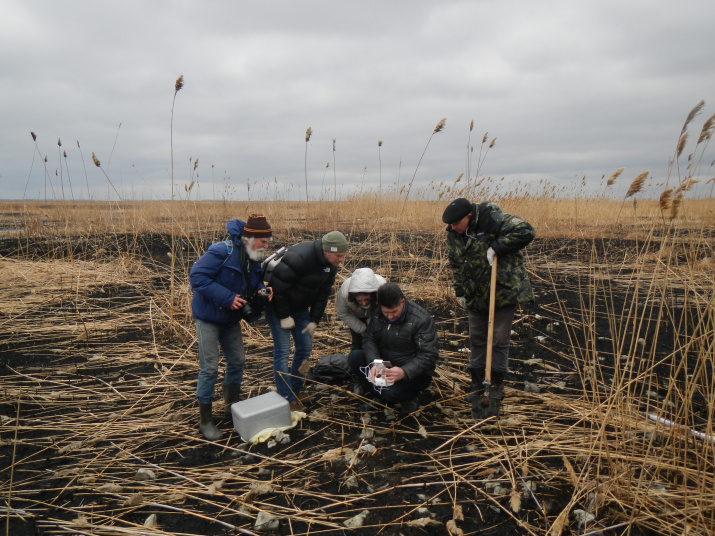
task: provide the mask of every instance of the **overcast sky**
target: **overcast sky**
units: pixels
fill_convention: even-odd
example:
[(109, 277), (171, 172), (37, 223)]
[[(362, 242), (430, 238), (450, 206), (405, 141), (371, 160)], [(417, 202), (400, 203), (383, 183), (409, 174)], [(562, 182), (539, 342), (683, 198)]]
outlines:
[[(0, 0), (0, 199), (84, 199), (88, 198), (165, 199), (171, 196), (172, 144), (175, 195), (186, 198), (184, 187), (196, 178), (191, 199), (305, 198), (306, 167), (311, 198), (338, 194), (408, 185), (414, 176), (413, 193), (441, 181), (451, 184), (468, 166), (474, 178), (480, 149), (487, 151), (478, 177), (505, 178), (500, 189), (537, 188), (543, 179), (567, 193), (578, 192), (585, 175), (586, 191), (602, 192), (607, 178), (619, 167), (626, 168), (616, 184), (622, 193), (639, 173), (650, 170), (652, 184), (663, 184), (687, 114), (701, 99), (707, 103), (693, 122), (684, 157), (692, 151), (704, 121), (715, 112), (715, 1), (607, 0), (333, 1), (289, 0), (253, 2), (203, 1)], [(707, 150), (701, 167), (705, 181), (713, 175), (713, 150)], [(185, 85), (173, 102), (175, 79), (183, 74)], [(444, 130), (431, 136), (440, 119), (447, 118)], [(710, 185), (698, 184), (696, 195), (708, 194)], [(91, 153), (100, 160), (101, 170), (92, 164)], [(309, 143), (305, 141), (307, 127), (313, 129)]]

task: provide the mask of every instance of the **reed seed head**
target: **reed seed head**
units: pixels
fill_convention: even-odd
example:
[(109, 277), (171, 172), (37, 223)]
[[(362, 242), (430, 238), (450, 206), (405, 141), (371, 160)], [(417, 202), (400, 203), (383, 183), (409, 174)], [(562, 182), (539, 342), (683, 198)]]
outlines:
[(698, 140), (698, 144), (710, 139), (715, 128), (715, 113), (709, 118), (707, 119), (702, 128), (701, 133)]
[(482, 144), (484, 144), (487, 140), (488, 136), (488, 132), (485, 132), (485, 133), (482, 140)]
[(92, 152), (91, 157), (96, 167), (100, 167), (100, 162), (96, 156), (95, 156), (94, 152)]
[[(199, 158), (196, 158), (194, 162), (193, 168), (194, 172), (197, 168), (199, 160)], [(192, 183), (193, 185), (193, 182)]]
[(63, 155), (65, 159), (67, 158), (67, 154), (66, 151), (63, 151)]
[(677, 188), (678, 189), (674, 192), (677, 194), (681, 192), (686, 192), (690, 190), (695, 184), (699, 182), (699, 180), (693, 179), (689, 179), (685, 181)]
[(701, 110), (705, 104), (704, 100), (701, 100), (689, 113), (683, 126), (681, 132), (681, 136), (686, 131), (689, 124)]
[(446, 120), (446, 118), (442, 118), (438, 123), (434, 129), (433, 133), (437, 133), (441, 131), (442, 131), (445, 126)]
[(175, 93), (178, 93), (184, 86), (184, 80), (183, 75), (181, 75), (176, 79), (175, 84)]
[(307, 128), (305, 136), (305, 141), (307, 142), (309, 141), (312, 134), (312, 128), (310, 127)]
[(58, 138), (58, 142), (57, 143), (60, 148), (62, 145), (61, 140), (62, 139)]
[(641, 191), (644, 185), (644, 183), (649, 174), (649, 171), (645, 171), (637, 176), (631, 184), (625, 197), (627, 198)]
[(622, 167), (616, 170), (607, 181), (607, 186), (611, 186), (624, 170), (624, 168)]
[(684, 193), (680, 192), (673, 198), (671, 207), (670, 218), (672, 220), (676, 218), (679, 212), (680, 206), (683, 200), (683, 194)]
[(474, 121), (472, 120), (470, 124), (470, 133), (473, 130), (474, 126)]
[(659, 199), (659, 205), (661, 212), (666, 212), (670, 207), (672, 200), (673, 194), (673, 190), (674, 189), (671, 188), (664, 190)]
[(378, 143), (378, 147), (381, 147), (382, 145), (382, 140), (379, 140)]
[(683, 151), (688, 138), (688, 133), (686, 132), (682, 134), (679, 140), (677, 147), (676, 153), (676, 157), (680, 157)]
[(35, 133), (31, 131), (31, 134), (33, 141), (36, 141), (36, 137)]

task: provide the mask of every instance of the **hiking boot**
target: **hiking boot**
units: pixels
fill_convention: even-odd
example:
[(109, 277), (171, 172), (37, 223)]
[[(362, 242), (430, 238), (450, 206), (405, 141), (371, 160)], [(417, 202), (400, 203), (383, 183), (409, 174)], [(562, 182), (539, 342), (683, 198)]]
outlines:
[(199, 431), (207, 440), (214, 441), (220, 439), (223, 435), (221, 431), (214, 425), (212, 414), (212, 403), (207, 404), (199, 403), (200, 415)]
[(364, 396), (366, 392), (366, 390), (364, 386), (359, 382), (354, 382), (352, 389), (353, 394), (360, 396)]
[(305, 410), (305, 407), (301, 401), (297, 398), (290, 402), (289, 407), (291, 412), (297, 411), (301, 411), (301, 412)]
[(358, 406), (359, 411), (363, 412), (367, 412), (374, 411), (378, 409), (378, 398), (370, 393), (369, 392), (364, 396), (367, 400), (360, 403)]
[(402, 402), (400, 411), (400, 415), (405, 416), (417, 412), (419, 408), (419, 403), (417, 398), (413, 398)]
[(478, 397), (476, 395), (472, 400), (472, 410), (471, 414), (473, 419), (478, 420), (482, 420), (492, 416), (499, 416), (501, 404), (503, 397), (503, 384), (492, 385), (489, 390), (488, 404), (485, 404), (485, 398), (483, 395)]
[(240, 401), (240, 385), (237, 386), (233, 385), (223, 385), (222, 392), (223, 390), (223, 399), (225, 404), (224, 415), (228, 417), (232, 416), (231, 409), (231, 405), (236, 402)]

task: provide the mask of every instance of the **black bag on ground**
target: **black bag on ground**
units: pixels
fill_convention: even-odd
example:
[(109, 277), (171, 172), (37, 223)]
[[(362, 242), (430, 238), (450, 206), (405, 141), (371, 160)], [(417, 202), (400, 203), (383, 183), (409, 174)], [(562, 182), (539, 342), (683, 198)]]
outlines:
[(316, 364), (311, 370), (307, 379), (327, 384), (339, 384), (348, 381), (350, 376), (348, 361), (348, 355), (342, 354), (329, 354), (321, 357)]

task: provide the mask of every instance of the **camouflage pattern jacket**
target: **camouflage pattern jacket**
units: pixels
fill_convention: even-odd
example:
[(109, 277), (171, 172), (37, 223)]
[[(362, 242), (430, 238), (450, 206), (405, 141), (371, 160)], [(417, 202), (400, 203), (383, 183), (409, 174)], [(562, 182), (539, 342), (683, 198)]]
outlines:
[(465, 296), (469, 310), (481, 314), (488, 314), (489, 302), (491, 268), (487, 259), (487, 248), (492, 247), (497, 257), (497, 279), (495, 308), (522, 303), (533, 302), (534, 298), (532, 287), (525, 268), (522, 249), (532, 241), (535, 235), (533, 227), (527, 222), (517, 217), (504, 213), (495, 203), (485, 202), (472, 205), (472, 217), (465, 233), (461, 235), (447, 227), (448, 235), (448, 258), (453, 274), (453, 281), (457, 297)]

